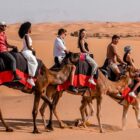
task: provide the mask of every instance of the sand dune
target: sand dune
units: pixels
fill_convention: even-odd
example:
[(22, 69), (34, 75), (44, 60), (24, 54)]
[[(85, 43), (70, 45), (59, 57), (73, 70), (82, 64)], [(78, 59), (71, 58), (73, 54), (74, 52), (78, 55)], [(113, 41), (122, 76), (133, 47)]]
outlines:
[[(131, 107), (128, 116), (127, 130), (121, 132), (121, 123), (122, 107), (116, 103), (108, 97), (104, 96), (102, 108), (102, 117), (103, 127), (105, 131), (105, 134), (100, 134), (98, 130), (98, 125), (97, 120), (95, 116), (89, 120), (92, 124), (88, 129), (80, 128), (66, 129), (62, 130), (58, 127), (58, 123), (54, 117), (54, 121), (55, 131), (50, 133), (46, 132), (45, 131), (42, 123), (40, 114), (38, 114), (38, 124), (40, 131), (43, 133), (39, 135), (34, 135), (30, 132), (32, 132), (32, 114), (31, 114), (33, 102), (33, 95), (28, 95), (19, 91), (11, 89), (1, 86), (0, 91), (0, 105), (2, 109), (4, 117), (5, 117), (7, 122), (16, 130), (12, 133), (5, 133), (3, 127), (0, 127), (0, 140), (9, 140), (9, 138), (12, 140), (18, 139), (19, 140), (29, 139), (30, 140), (45, 140), (43, 139), (52, 140), (63, 140), (71, 140), (71, 139), (75, 140), (80, 139), (80, 140), (91, 139), (100, 139), (108, 140), (115, 139), (113, 140), (124, 139), (131, 140), (133, 139), (138, 140), (140, 135), (139, 130), (137, 127), (136, 121), (133, 109)], [(77, 23), (47, 23), (37, 24), (33, 25), (32, 31), (33, 45), (37, 53), (38, 58), (42, 59), (45, 64), (49, 69), (53, 64), (53, 57), (52, 53), (53, 49), (53, 43), (56, 36), (57, 30), (61, 27), (67, 28), (68, 34), (66, 40), (66, 44), (69, 50), (75, 52), (79, 52), (77, 45), (77, 38), (70, 36), (70, 32), (71, 33), (80, 29), (81, 27), (87, 29), (88, 32), (97, 33), (110, 33), (114, 34), (119, 33), (125, 34), (129, 33), (134, 34), (140, 34), (140, 23), (101, 23), (97, 22), (93, 23), (87, 23), (81, 22)], [(70, 95), (65, 92), (62, 98), (59, 103), (58, 108), (59, 113), (62, 119), (70, 125), (74, 125), (74, 119), (80, 118), (80, 114), (79, 109), (81, 97), (77, 96)], [(102, 39), (94, 38), (88, 38), (89, 48), (94, 55), (96, 60), (100, 66), (103, 64), (105, 58), (106, 52), (106, 48), (111, 39), (107, 38), (100, 38)], [(118, 50), (121, 57), (123, 53), (123, 47), (127, 45), (131, 45), (133, 49), (133, 55), (136, 65), (140, 68), (139, 58), (140, 46), (139, 37), (131, 38), (122, 38), (118, 46)], [(22, 43), (17, 34), (19, 24), (15, 24), (13, 25), (9, 25), (7, 31), (8, 39), (11, 44), (18, 46), (19, 50), (22, 48)], [(46, 112), (46, 120), (49, 115), (48, 109)], [(92, 105), (96, 107), (96, 103)]]

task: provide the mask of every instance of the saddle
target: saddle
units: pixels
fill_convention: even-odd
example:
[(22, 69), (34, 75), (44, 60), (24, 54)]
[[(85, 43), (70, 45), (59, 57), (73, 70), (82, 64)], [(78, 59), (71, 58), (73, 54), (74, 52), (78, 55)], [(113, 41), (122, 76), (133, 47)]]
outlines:
[[(74, 86), (77, 87), (79, 92), (84, 92), (89, 88), (95, 89), (95, 86), (89, 83), (88, 81), (91, 76), (91, 68), (90, 64), (89, 64), (85, 61), (80, 61), (80, 59), (76, 65), (76, 71), (74, 77)], [(67, 90), (70, 85), (70, 81), (69, 80), (67, 81), (61, 85), (58, 85), (57, 88), (58, 91)], [(58, 65), (54, 65), (54, 66), (50, 68), (51, 70), (58, 71), (61, 69), (61, 65), (60, 67), (55, 67)], [(97, 73), (94, 77), (95, 81), (97, 80), (98, 76), (98, 70)]]
[[(107, 59), (106, 59), (102, 67), (100, 67), (100, 69), (105, 76), (110, 80), (112, 81), (116, 81), (116, 75), (112, 70), (109, 66), (108, 68), (109, 64)], [(118, 65), (119, 70), (120, 68), (121, 75), (124, 75), (125, 73), (125, 69), (122, 65)]]
[[(26, 83), (28, 76), (28, 68), (27, 61), (22, 54), (23, 53), (17, 52), (10, 51), (12, 52), (9, 52), (13, 55), (16, 60), (16, 69), (17, 67), (16, 71), (17, 73), (21, 78), (22, 80), (18, 82), (19, 86), (21, 84), (22, 86), (26, 86), (31, 88), (32, 86), (27, 84), (27, 81)], [(8, 59), (4, 58), (1, 58), (0, 56), (0, 84), (5, 84), (3, 85), (10, 83), (10, 85), (12, 85), (12, 81), (13, 77), (12, 73), (10, 69), (10, 65), (9, 65), (10, 63)], [(35, 76), (36, 78), (39, 73), (39, 70), (42, 64), (42, 61), (38, 59), (37, 62), (38, 60), (38, 66)]]

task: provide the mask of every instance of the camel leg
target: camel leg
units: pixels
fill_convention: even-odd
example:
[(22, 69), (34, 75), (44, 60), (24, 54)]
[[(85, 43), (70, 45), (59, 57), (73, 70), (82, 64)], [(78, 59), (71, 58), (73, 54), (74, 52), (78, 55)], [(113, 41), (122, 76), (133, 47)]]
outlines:
[(122, 130), (126, 130), (125, 129), (127, 118), (127, 113), (129, 108), (129, 104), (128, 106), (123, 106), (123, 110), (122, 121)]
[(37, 130), (36, 119), (38, 112), (38, 108), (41, 96), (39, 93), (40, 92), (35, 92), (34, 103), (32, 114), (33, 116), (33, 120), (34, 126), (33, 133), (39, 133), (38, 128)]
[(84, 97), (83, 100), (80, 102), (82, 103), (80, 107), (80, 111), (82, 119), (83, 124), (82, 124), (85, 128), (86, 126), (86, 120), (85, 113), (87, 108), (86, 108), (88, 103)]
[[(43, 98), (48, 98), (46, 99), (50, 101), (53, 97), (54, 94), (52, 94), (56, 92), (56, 90), (53, 86), (49, 86), (48, 88), (47, 86), (46, 93), (46, 97), (44, 96)], [(44, 101), (40, 109), (40, 114), (41, 114), (44, 125), (44, 126), (46, 130), (47, 122), (46, 124), (45, 114), (45, 110), (48, 104)]]
[[(44, 101), (45, 102), (44, 105), (47, 103), (49, 105), (50, 113), (50, 117), (52, 120), (53, 113), (53, 105), (47, 96), (43, 95), (41, 97)], [(50, 120), (48, 124), (46, 128), (46, 126), (44, 127), (51, 131), (53, 131), (52, 122), (52, 121), (50, 123)], [(44, 109), (45, 111), (45, 108)]]
[(87, 107), (85, 109), (85, 114), (88, 119), (89, 115)]
[[(61, 120), (57, 114), (56, 107), (58, 103), (61, 96), (62, 96), (62, 92), (58, 93), (60, 92), (56, 92), (54, 97), (53, 100), (53, 104), (52, 102), (53, 105), (52, 110), (59, 123), (60, 127), (63, 128), (68, 127), (65, 123), (61, 121)], [(52, 117), (50, 113), (50, 117), (49, 122), (47, 126), (47, 128), (51, 126), (52, 124)]]
[(94, 114), (94, 108), (92, 107), (92, 103), (88, 103), (88, 104), (90, 111), (90, 116), (93, 116)]
[[(95, 98), (90, 98), (89, 101), (87, 100), (90, 111), (90, 116), (93, 116), (94, 112), (94, 108), (92, 106), (92, 100)], [(88, 89), (90, 96), (92, 94), (91, 91), (91, 89)]]
[(8, 126), (5, 122), (2, 115), (1, 108), (0, 111), (0, 119), (2, 123), (6, 129), (6, 132), (13, 132), (13, 129)]
[(97, 118), (99, 126), (100, 132), (101, 133), (103, 133), (103, 130), (101, 122), (101, 116), (100, 112), (101, 114), (101, 109), (102, 97), (97, 97)]
[(87, 104), (89, 108), (90, 114), (88, 111), (87, 106), (85, 109), (85, 114), (87, 121), (90, 116), (93, 116), (94, 112), (94, 110), (92, 106), (91, 101), (88, 101), (87, 99)]
[(44, 126), (46, 129), (46, 125), (47, 125), (44, 113), (45, 113), (45, 110), (47, 106), (46, 102), (43, 102), (43, 103), (40, 109), (40, 114), (41, 114)]
[(55, 116), (57, 119), (59, 123), (60, 128), (67, 128), (69, 126), (66, 124), (59, 118), (56, 108), (60, 98), (62, 97), (62, 91), (61, 93), (57, 93), (57, 96), (54, 101), (53, 111)]
[(140, 129), (140, 105), (137, 100), (137, 103), (134, 107), (136, 117), (138, 126)]

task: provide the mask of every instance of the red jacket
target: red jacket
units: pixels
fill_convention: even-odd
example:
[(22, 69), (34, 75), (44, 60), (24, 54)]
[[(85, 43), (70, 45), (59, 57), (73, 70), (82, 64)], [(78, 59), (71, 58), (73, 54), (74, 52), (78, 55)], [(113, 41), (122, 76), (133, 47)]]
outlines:
[(3, 52), (4, 52), (8, 51), (7, 44), (7, 38), (5, 32), (1, 32), (0, 35), (0, 53)]

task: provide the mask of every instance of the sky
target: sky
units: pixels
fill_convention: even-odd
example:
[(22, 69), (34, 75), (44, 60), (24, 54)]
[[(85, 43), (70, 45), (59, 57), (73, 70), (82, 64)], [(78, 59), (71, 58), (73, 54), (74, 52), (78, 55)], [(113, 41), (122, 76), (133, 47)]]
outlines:
[(74, 21), (116, 21), (120, 22), (120, 21), (124, 22), (131, 21), (131, 22), (140, 21), (140, 0), (0, 0), (0, 21), (5, 21), (9, 23), (14, 23), (26, 21), (28, 20), (36, 23), (45, 22)]

